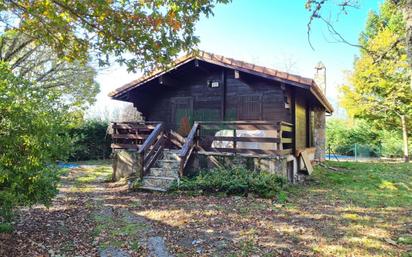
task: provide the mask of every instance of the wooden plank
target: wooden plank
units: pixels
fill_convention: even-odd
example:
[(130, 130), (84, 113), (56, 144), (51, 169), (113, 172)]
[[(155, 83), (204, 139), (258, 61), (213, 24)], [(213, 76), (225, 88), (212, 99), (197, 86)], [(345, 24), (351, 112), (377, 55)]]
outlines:
[(181, 135), (176, 132), (172, 130), (171, 129), (169, 136), (169, 141), (176, 146), (181, 149), (183, 146), (185, 142), (185, 138), (181, 136)]
[(135, 129), (133, 130), (140, 129), (152, 130), (156, 127), (154, 125), (150, 125), (136, 124), (114, 124), (113, 123), (112, 128), (117, 129)]
[(163, 149), (164, 149), (162, 145), (161, 145), (157, 150), (155, 154), (151, 156), (153, 157), (146, 161), (145, 162), (145, 168), (144, 166), (145, 173), (151, 168), (158, 158), (163, 151)]
[(143, 140), (145, 139), (149, 136), (145, 135), (129, 134), (112, 134), (112, 138), (115, 139), (134, 139), (138, 140), (136, 139)]
[[(280, 139), (279, 138), (265, 137), (236, 137), (236, 141), (239, 142), (253, 142), (272, 143), (280, 143)], [(213, 141), (234, 141), (235, 137), (219, 136), (215, 136), (214, 138), (213, 136)]]
[(292, 138), (282, 138), (281, 143), (286, 144), (291, 144), (293, 142)]
[(112, 145), (111, 143), (111, 148), (116, 149), (139, 149), (140, 145), (134, 144), (125, 144), (113, 143)]
[[(211, 156), (240, 156), (256, 158), (272, 158), (277, 156), (279, 155), (267, 154), (257, 154), (239, 153), (220, 152), (214, 151), (209, 151), (201, 150), (203, 151), (198, 151), (197, 154)], [(284, 154), (288, 154), (286, 151)]]
[(147, 152), (144, 157), (145, 159), (146, 162), (148, 157), (149, 158), (151, 154), (152, 156), (153, 151), (155, 151), (161, 146), (162, 146), (164, 141), (163, 134), (160, 134), (160, 138), (154, 143), (152, 147), (149, 147), (148, 151), (147, 149)]
[(193, 151), (194, 147), (198, 143), (194, 141), (197, 139), (199, 128), (199, 123), (195, 122), (187, 138), (185, 139), (186, 141), (182, 147), (179, 156), (181, 160), (180, 161), (180, 165), (179, 172), (180, 176), (184, 176), (184, 169), (190, 156)]
[(281, 130), (284, 131), (288, 132), (292, 132), (293, 128), (294, 127), (284, 126), (286, 125), (281, 125)]
[(305, 165), (309, 175), (311, 175), (313, 171), (313, 168), (308, 155), (307, 154), (306, 150), (305, 150), (301, 152), (301, 156)]
[(198, 123), (201, 125), (210, 125), (208, 124), (215, 125), (219, 125), (224, 124), (226, 125), (239, 124), (237, 125), (242, 124), (250, 125), (248, 124), (254, 125), (258, 124), (275, 125), (273, 121), (260, 121), (262, 120), (246, 121), (237, 120), (235, 121), (199, 121)]
[(150, 128), (138, 128), (137, 130), (139, 134), (144, 133), (150, 134), (154, 129)]
[(277, 130), (278, 128), (279, 127), (273, 124), (205, 124), (201, 123), (200, 125), (202, 129), (219, 130), (231, 130), (235, 129), (240, 130)]
[(149, 146), (156, 140), (163, 130), (163, 124), (161, 123), (156, 126), (156, 127), (146, 140), (145, 140), (143, 144), (139, 150), (139, 152), (145, 151), (148, 150)]
[(234, 130), (233, 131), (233, 148), (236, 149), (237, 147), (237, 135), (236, 131), (237, 133), (236, 129)]
[(230, 153), (234, 153), (253, 154), (258, 154), (277, 155), (286, 155), (291, 153), (292, 151), (291, 149), (283, 150), (271, 150), (255, 149), (251, 149), (235, 148), (237, 149), (231, 148), (210, 148), (206, 150), (212, 152)]
[(199, 126), (200, 125), (196, 122), (195, 122), (189, 134), (186, 139), (186, 141), (181, 150), (180, 155), (181, 158), (184, 158), (187, 153), (188, 153), (190, 149), (194, 144), (194, 140), (196, 136)]
[(282, 121), (281, 120), (280, 125), (290, 126), (288, 127), (293, 127), (293, 124), (288, 122)]

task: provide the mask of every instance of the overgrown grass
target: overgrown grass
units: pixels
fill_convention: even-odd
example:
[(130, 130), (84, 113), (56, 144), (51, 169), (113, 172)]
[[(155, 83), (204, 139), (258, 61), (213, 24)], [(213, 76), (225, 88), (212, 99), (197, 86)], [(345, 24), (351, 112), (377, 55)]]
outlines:
[[(209, 171), (203, 171), (197, 176), (193, 178), (183, 178), (179, 183), (175, 183), (170, 190), (177, 191), (185, 191), (205, 193), (223, 193), (229, 195), (240, 195), (244, 196), (252, 193), (264, 198), (272, 198), (278, 195), (283, 189), (285, 184), (285, 180), (277, 175), (266, 172), (254, 172), (241, 167), (237, 167), (230, 169), (224, 168), (220, 168)], [(286, 196), (282, 195), (282, 199)]]
[[(321, 256), (412, 256), (412, 235), (409, 228), (412, 221), (410, 214), (412, 207), (412, 164), (397, 163), (326, 162), (326, 165), (334, 169), (317, 166), (315, 171), (306, 185), (299, 185), (286, 188), (291, 201), (286, 207), (290, 212), (306, 216), (329, 215), (326, 217), (333, 218), (333, 229), (322, 227), (324, 242), (314, 245), (312, 250)], [(343, 236), (337, 242), (335, 238), (337, 233)]]
[(332, 189), (325, 197), (332, 199), (339, 199), (352, 204), (362, 207), (393, 207), (412, 206), (412, 165), (403, 163), (367, 163), (345, 162), (327, 162), (327, 165), (335, 167), (339, 171), (333, 171), (319, 166), (314, 174), (313, 179), (319, 182), (311, 187)]
[(84, 193), (93, 192), (95, 189), (95, 183), (107, 182), (112, 180), (112, 171), (111, 166), (105, 165), (95, 165), (97, 166), (90, 167), (84, 166), (76, 169), (76, 170), (71, 176), (70, 174), (64, 178), (72, 182), (73, 186), (71, 189), (72, 192), (80, 192)]
[(94, 217), (96, 224), (93, 232), (93, 236), (100, 238), (99, 246), (101, 249), (105, 249), (109, 247), (114, 247), (118, 248), (125, 244), (136, 251), (140, 249), (140, 245), (137, 240), (140, 234), (147, 228), (146, 224), (142, 223), (138, 223), (128, 220), (127, 217), (101, 216), (103, 215), (97, 213)]
[(0, 233), (9, 233), (13, 232), (13, 227), (11, 223), (0, 223)]
[(94, 160), (80, 161), (72, 162), (70, 163), (81, 165), (111, 165), (112, 161), (111, 159), (105, 159), (103, 160)]

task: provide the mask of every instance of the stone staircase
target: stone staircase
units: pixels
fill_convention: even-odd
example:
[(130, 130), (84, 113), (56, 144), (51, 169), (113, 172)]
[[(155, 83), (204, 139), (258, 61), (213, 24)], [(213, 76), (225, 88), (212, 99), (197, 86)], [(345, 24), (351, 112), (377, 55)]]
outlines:
[(163, 149), (163, 157), (157, 161), (151, 169), (149, 174), (143, 177), (142, 185), (138, 188), (142, 189), (157, 191), (166, 191), (169, 189), (173, 182), (179, 179), (179, 171), (180, 159), (178, 155), (179, 150)]

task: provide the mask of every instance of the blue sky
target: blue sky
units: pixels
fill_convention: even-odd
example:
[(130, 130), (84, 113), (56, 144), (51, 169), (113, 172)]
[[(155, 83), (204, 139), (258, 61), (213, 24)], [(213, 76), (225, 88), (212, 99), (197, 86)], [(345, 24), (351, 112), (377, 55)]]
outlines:
[[(313, 77), (315, 64), (321, 60), (327, 68), (327, 96), (332, 102), (336, 103), (338, 88), (345, 81), (344, 71), (352, 68), (354, 58), (358, 52), (358, 49), (336, 41), (331, 35), (324, 24), (319, 21), (315, 22), (312, 27), (311, 40), (315, 50), (310, 47), (307, 38), (307, 25), (310, 13), (304, 8), (304, 0), (233, 0), (233, 2), (225, 5), (217, 5), (214, 10), (215, 15), (208, 18), (202, 17), (196, 27), (196, 33), (200, 38), (199, 49), (234, 58), (290, 72), (307, 77)], [(337, 31), (343, 35), (347, 41), (356, 43), (359, 33), (363, 30), (367, 16), (370, 10), (377, 10), (382, 1), (364, 0), (359, 1), (360, 9), (350, 9), (348, 15), (341, 13), (337, 7), (332, 5), (339, 0), (330, 0), (331, 4), (323, 9), (323, 15), (333, 23)], [(108, 92), (138, 77), (140, 73), (134, 74), (127, 73), (126, 68), (113, 65), (112, 67), (100, 72), (97, 79), (101, 86), (101, 92), (98, 97), (97, 102), (90, 112), (95, 116), (107, 115), (114, 106), (122, 106), (107, 97)]]

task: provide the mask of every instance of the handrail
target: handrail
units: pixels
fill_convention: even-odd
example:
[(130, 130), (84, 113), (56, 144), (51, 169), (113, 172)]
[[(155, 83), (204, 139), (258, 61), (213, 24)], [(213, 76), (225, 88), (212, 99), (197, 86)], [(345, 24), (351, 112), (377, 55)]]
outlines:
[(201, 127), (205, 129), (229, 129), (250, 130), (277, 130), (278, 128), (278, 124), (277, 124), (272, 121), (259, 121), (261, 120), (254, 121), (250, 121), (244, 120), (246, 121), (202, 121), (198, 122)]
[(159, 123), (145, 141), (139, 149), (138, 152), (140, 159), (140, 175), (142, 179), (143, 177), (160, 156), (160, 155), (163, 150), (163, 140), (164, 138), (163, 123)]
[(139, 149), (138, 152), (140, 154), (148, 149), (152, 143), (158, 136), (162, 131), (163, 125), (162, 123), (159, 123), (152, 132)]
[(196, 136), (199, 128), (199, 123), (195, 122), (193, 126), (186, 139), (186, 141), (182, 147), (179, 154), (180, 160), (180, 169), (179, 171), (181, 177), (184, 173), (184, 169), (195, 146), (195, 141), (197, 140)]
[(234, 121), (201, 121), (197, 122), (203, 124), (201, 125), (212, 124), (265, 124), (272, 125), (275, 123), (272, 121), (265, 121), (257, 120), (253, 121), (243, 120), (238, 120)]
[[(287, 122), (261, 121), (200, 121), (194, 123), (179, 153), (180, 161), (180, 168), (179, 172), (180, 176), (184, 176), (184, 170), (195, 147), (199, 149), (209, 149), (205, 151), (211, 151), (233, 153), (262, 154), (274, 154), (279, 155), (290, 154), (292, 150), (289, 146), (293, 141), (291, 134), (293, 130), (293, 124)], [(209, 140), (216, 141), (231, 141), (234, 145), (231, 147), (221, 147), (223, 148), (199, 145), (202, 141), (200, 130), (205, 129), (229, 129), (233, 130), (233, 136), (209, 136)], [(277, 130), (277, 135), (273, 137), (265, 136), (238, 136), (237, 131), (242, 129), (251, 130)], [(266, 143), (276, 144), (277, 148), (269, 149), (259, 149), (240, 147), (238, 146), (243, 142)], [(229, 128), (221, 128), (225, 126)]]
[[(290, 137), (290, 133), (293, 129), (293, 125), (287, 122), (261, 121), (200, 121), (198, 124), (199, 137), (197, 139), (199, 147), (204, 149), (209, 152), (257, 154), (271, 154), (280, 155), (287, 154), (291, 152), (288, 145), (292, 139)], [(265, 130), (278, 131), (274, 136), (263, 136), (241, 135), (237, 132), (241, 130)], [(202, 135), (200, 131), (204, 129), (207, 130), (233, 130), (233, 135)], [(270, 144), (274, 144), (273, 148), (258, 148), (247, 143)], [(215, 142), (229, 142), (225, 144), (212, 144)], [(183, 149), (186, 151), (182, 151), (182, 155), (188, 151), (188, 149)], [(263, 146), (267, 147), (270, 145), (265, 145)]]
[(112, 130), (111, 136), (112, 140), (111, 149), (123, 149), (134, 150), (138, 151), (138, 150), (146, 139), (155, 128), (158, 123), (139, 121), (134, 122), (112, 122), (111, 125)]

